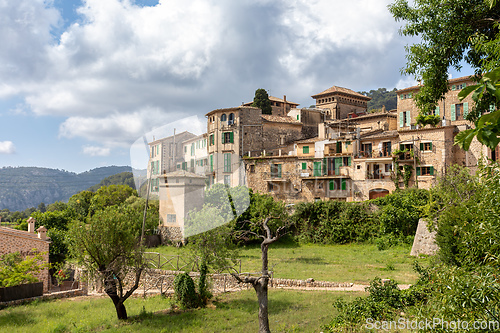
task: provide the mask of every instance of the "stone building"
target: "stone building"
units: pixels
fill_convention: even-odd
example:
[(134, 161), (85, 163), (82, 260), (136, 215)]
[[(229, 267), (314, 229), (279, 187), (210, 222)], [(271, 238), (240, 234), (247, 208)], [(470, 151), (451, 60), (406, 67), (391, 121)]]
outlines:
[[(269, 99), (271, 103), (272, 111), (272, 115), (279, 116), (287, 116), (288, 112), (292, 109), (296, 108), (296, 107), (300, 104), (288, 101), (287, 102), (286, 95), (281, 99), (273, 96), (269, 96)], [(252, 102), (245, 103), (241, 106), (252, 106), (253, 102), (252, 100)]]
[(207, 134), (203, 134), (186, 140), (182, 143), (183, 151), (183, 162), (177, 163), (176, 170), (186, 170), (192, 173), (200, 175), (205, 175), (208, 170), (207, 138)]
[(184, 162), (184, 154), (183, 141), (197, 137), (189, 132), (185, 131), (180, 133), (164, 138), (153, 141), (149, 143), (150, 154), (149, 159), (149, 164), (147, 172), (147, 177), (151, 179), (150, 188), (151, 193), (158, 193), (160, 180), (159, 175), (175, 171), (177, 169), (177, 165)]
[(371, 98), (359, 93), (353, 91), (353, 90), (336, 86), (327, 89), (320, 93), (310, 96), (316, 100), (316, 108), (325, 109), (326, 119), (332, 120), (336, 120), (355, 117), (366, 114), (367, 108), (367, 102), (371, 100)]
[[(9, 253), (19, 252), (24, 257), (26, 257), (40, 253), (43, 253), (43, 257), (46, 262), (49, 262), (49, 255), (50, 239), (46, 237), (46, 233), (47, 229), (43, 226), (37, 229), (35, 234), (35, 220), (31, 217), (28, 221), (28, 231), (23, 231), (0, 226), (0, 256)], [(50, 276), (49, 276), (48, 267), (35, 276), (43, 283), (43, 291), (48, 292), (50, 285)]]

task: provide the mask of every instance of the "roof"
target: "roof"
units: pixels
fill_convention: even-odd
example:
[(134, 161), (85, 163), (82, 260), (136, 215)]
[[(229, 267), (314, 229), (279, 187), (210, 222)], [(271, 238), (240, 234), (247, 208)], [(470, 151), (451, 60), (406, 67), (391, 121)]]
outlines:
[(35, 233), (31, 233), (27, 231), (19, 230), (6, 227), (0, 227), (0, 233), (7, 234), (9, 234), (13, 236), (21, 237), (44, 242), (49, 242), (50, 244), (50, 238), (46, 238), (45, 240), (38, 238), (38, 235)]
[(193, 173), (183, 170), (176, 170), (178, 171), (170, 172), (171, 173), (161, 175), (160, 177), (167, 178), (172, 177), (176, 177), (195, 178), (200, 178), (204, 179), (207, 177)]
[(350, 89), (336, 86), (333, 86), (329, 88), (320, 93), (310, 96), (315, 99), (324, 95), (331, 94), (343, 94), (348, 95), (362, 99), (369, 101), (371, 98), (360, 93), (358, 93)]
[[(269, 96), (269, 100), (274, 102), (278, 102), (285, 103), (285, 101), (284, 99), (272, 96)], [(300, 103), (295, 103), (287, 100), (286, 103), (291, 105), (295, 105), (298, 106), (299, 104)], [(252, 103), (253, 105), (253, 101), (251, 102), (245, 103), (242, 105), (247, 106), (251, 106)]]
[[(158, 143), (160, 143), (166, 140), (174, 137), (173, 134), (172, 136), (166, 137), (149, 142), (148, 145), (154, 145)], [(177, 137), (184, 136), (186, 135), (190, 137), (196, 137), (196, 135), (188, 131), (182, 131), (184, 132), (176, 133), (175, 136)]]
[(238, 110), (243, 109), (249, 109), (260, 110), (260, 108), (250, 106), (242, 105), (244, 106), (240, 106), (227, 108), (216, 109), (209, 112), (204, 116), (208, 116), (214, 113), (221, 112), (229, 112)]
[(300, 140), (293, 142), (296, 144), (313, 143), (321, 141), (325, 141), (327, 139), (323, 138), (315, 137), (313, 138), (306, 139), (302, 140)]
[(375, 133), (369, 133), (362, 137), (363, 140), (371, 139), (384, 138), (393, 137), (397, 137), (399, 134), (397, 130), (394, 130), (390, 131), (386, 131)]
[[(464, 76), (457, 78), (448, 80), (448, 84), (450, 84), (467, 81), (473, 81), (473, 76)], [(417, 85), (401, 89), (396, 91), (396, 93), (399, 93), (409, 91), (419, 90), (422, 85), (420, 84), (418, 85)]]
[(302, 123), (298, 121), (291, 117), (285, 116), (266, 115), (262, 115), (262, 119), (268, 122), (281, 123), (285, 123), (298, 125), (302, 125)]

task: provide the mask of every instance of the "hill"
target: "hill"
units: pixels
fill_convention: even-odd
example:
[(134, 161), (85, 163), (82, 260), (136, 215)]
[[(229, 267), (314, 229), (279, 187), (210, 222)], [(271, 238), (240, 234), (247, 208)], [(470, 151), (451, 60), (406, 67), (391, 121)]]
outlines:
[(367, 107), (369, 112), (373, 110), (380, 110), (385, 105), (387, 111), (397, 108), (397, 99), (396, 88), (390, 91), (385, 88), (380, 88), (376, 90), (371, 90), (368, 92), (359, 92), (362, 94), (372, 98), (368, 103)]
[(127, 185), (135, 189), (134, 176), (132, 172), (121, 172), (123, 173), (116, 174), (105, 178), (99, 182), (100, 183), (92, 186), (93, 187), (88, 188), (89, 191), (96, 192), (99, 188), (103, 186), (116, 185)]
[(127, 166), (110, 166), (93, 169), (79, 174), (63, 170), (34, 167), (4, 167), (0, 169), (0, 209), (8, 209), (11, 211), (21, 211), (31, 207), (37, 207), (41, 202), (48, 204), (58, 201), (66, 201), (73, 195), (92, 186), (101, 182), (104, 178), (124, 172), (132, 172), (131, 168)]

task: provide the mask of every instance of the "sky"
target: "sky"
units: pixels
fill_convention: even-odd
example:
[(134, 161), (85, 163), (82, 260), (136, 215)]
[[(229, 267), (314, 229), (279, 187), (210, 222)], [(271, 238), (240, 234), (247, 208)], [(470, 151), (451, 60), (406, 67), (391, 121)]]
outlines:
[[(399, 35), (400, 22), (395, 22), (387, 8), (391, 0), (360, 0), (342, 1), (320, 0), (62, 0), (0, 0), (0, 167), (37, 166), (66, 170), (79, 173), (93, 168), (112, 165), (131, 165), (131, 144), (158, 128), (201, 131), (206, 128), (205, 114), (215, 109), (237, 106), (252, 101), (256, 89), (264, 88), (273, 96), (280, 97), (307, 107), (315, 103), (311, 96), (335, 85), (358, 91), (367, 91), (381, 87), (401, 89), (415, 84), (414, 78), (401, 76), (401, 69), (405, 63), (405, 46), (416, 41)], [(456, 77), (470, 74), (452, 74)]]

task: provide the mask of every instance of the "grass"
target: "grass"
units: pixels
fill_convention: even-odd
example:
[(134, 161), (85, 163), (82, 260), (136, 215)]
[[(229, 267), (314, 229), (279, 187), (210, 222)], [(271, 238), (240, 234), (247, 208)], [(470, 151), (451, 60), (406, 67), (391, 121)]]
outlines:
[[(21, 306), (7, 308), (0, 311), (0, 332), (86, 332), (90, 331), (99, 332), (252, 332), (258, 331), (258, 307), (256, 295), (253, 289), (241, 292), (221, 295), (208, 308), (185, 311), (170, 311), (171, 300), (158, 296), (145, 299), (139, 298), (128, 299), (125, 304), (130, 318), (126, 321), (118, 321), (111, 300), (106, 297), (85, 297), (33, 303)], [(320, 332), (321, 325), (327, 324), (335, 313), (332, 303), (339, 298), (352, 299), (365, 293), (334, 292), (288, 291), (272, 289), (269, 294), (270, 325), (273, 332)]]
[[(412, 246), (396, 246), (380, 252), (374, 244), (320, 245), (316, 244), (299, 245), (295, 243), (280, 243), (269, 246), (269, 266), (274, 272), (274, 278), (302, 279), (313, 278), (318, 281), (347, 282), (367, 284), (376, 277), (392, 279), (401, 284), (413, 284), (419, 275), (413, 269), (413, 264), (415, 260), (422, 264), (428, 263), (428, 258), (416, 258), (409, 255)], [(242, 261), (242, 272), (255, 272), (261, 270), (260, 245), (242, 247), (239, 256)], [(167, 255), (185, 254), (186, 248), (179, 248), (163, 246), (152, 250)]]

